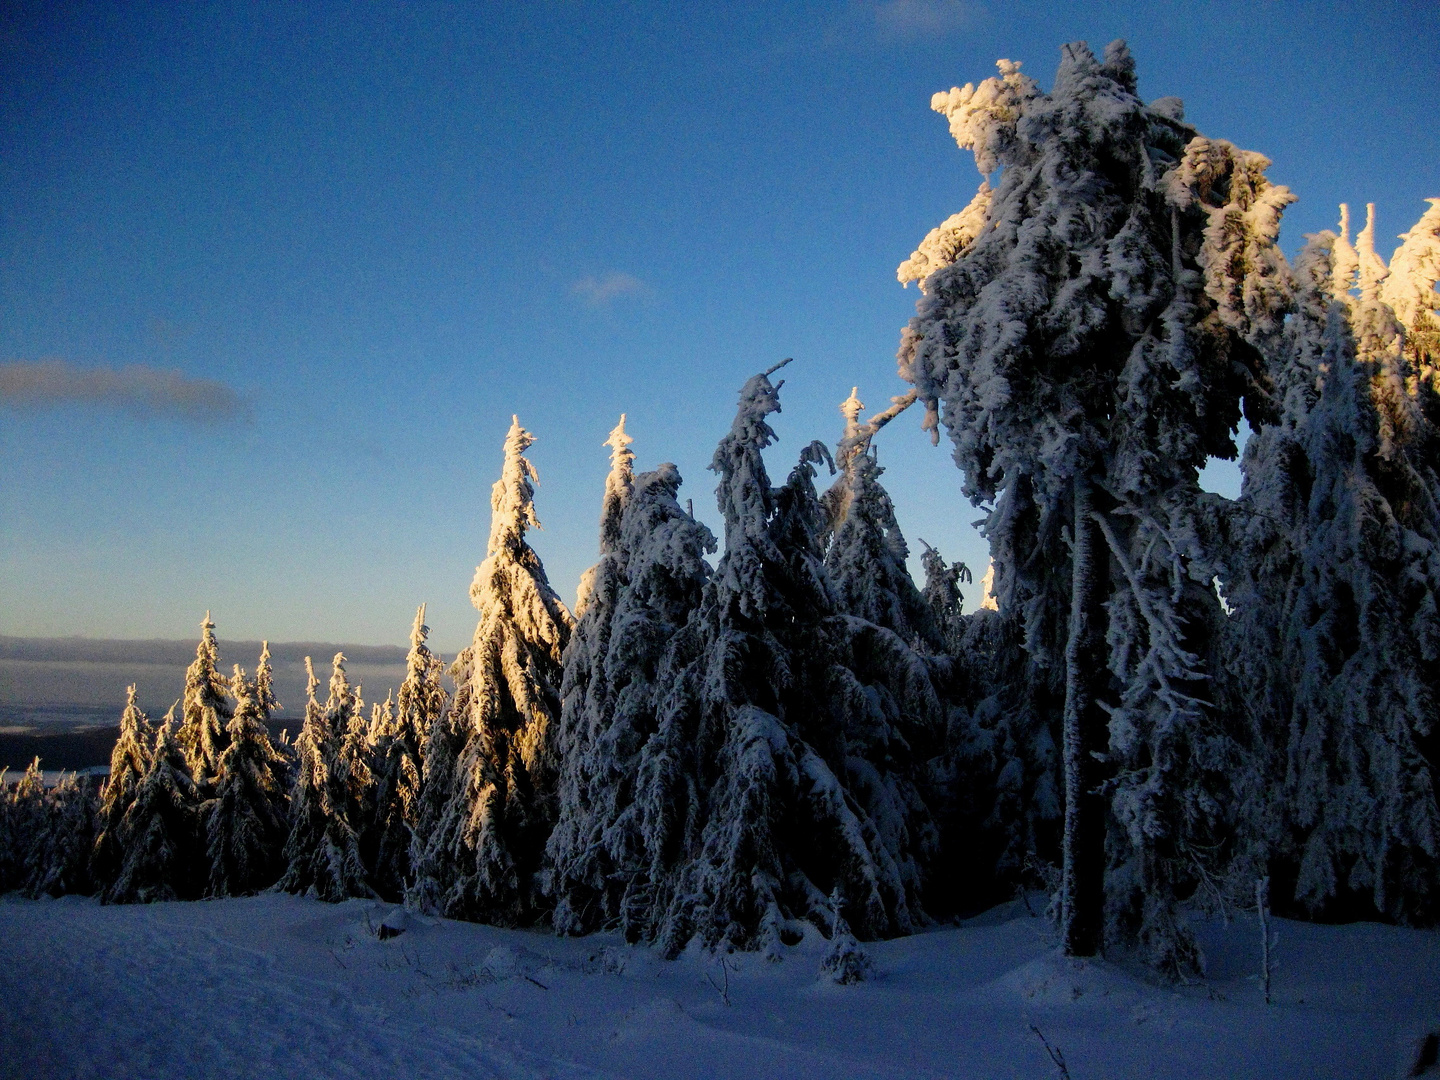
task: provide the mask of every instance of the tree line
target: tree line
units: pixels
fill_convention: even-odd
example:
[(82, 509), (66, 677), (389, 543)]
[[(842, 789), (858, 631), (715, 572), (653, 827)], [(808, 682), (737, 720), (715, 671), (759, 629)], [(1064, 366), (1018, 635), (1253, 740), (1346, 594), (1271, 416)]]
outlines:
[[(46, 792), (35, 766), (0, 799), (0, 888), (92, 892), (113, 903), (281, 890), (333, 900), (374, 895), (447, 916), (579, 934), (612, 927), (674, 955), (691, 943), (780, 954), (812, 925), (831, 939), (840, 976), (860, 970), (854, 940), (898, 935), (1037, 887), (1048, 890), (1067, 953), (1124, 947), (1175, 976), (1204, 966), (1181, 906), (1239, 907), (1262, 880), (1277, 910), (1296, 916), (1434, 923), (1440, 912), (1440, 811), (1434, 785), (1440, 681), (1438, 199), (1387, 262), (1377, 253), (1374, 224), (1313, 235), (1292, 265), (1277, 248), (1280, 215), (1294, 196), (1265, 178), (1266, 158), (1196, 132), (1177, 99), (1140, 100), (1129, 50), (1116, 41), (1100, 56), (1070, 44), (1049, 93), (1006, 60), (995, 78), (937, 95), (932, 103), (985, 177), (972, 204), (931, 232), (898, 273), (923, 291), (898, 353), (908, 392), (869, 418), (852, 392), (837, 445), (811, 441), (779, 485), (763, 463), (783, 385), (773, 368), (745, 382), (732, 426), (713, 456), (722, 538), (681, 507), (675, 466), (637, 473), (622, 416), (601, 503), (600, 554), (571, 613), (551, 587), (525, 533), (537, 525), (529, 434), (515, 420), (506, 438), (487, 551), (469, 592), (480, 616), (473, 640), (447, 668), (428, 648), (421, 607), (401, 688), (367, 711), (336, 655), (324, 701), (312, 670), (304, 723), (293, 744), (270, 742), (264, 723), (275, 707), (268, 660), (222, 676), (209, 617), (177, 711), (153, 725), (129, 699), (104, 789), (69, 778)], [(925, 544), (918, 588), (873, 445), (883, 427), (916, 402), (933, 437), (946, 432), (991, 546), (995, 607), (964, 613), (959, 589), (969, 573)], [(1233, 458), (1241, 415), (1252, 428), (1238, 501), (1202, 491), (1197, 474), (1209, 457)]]

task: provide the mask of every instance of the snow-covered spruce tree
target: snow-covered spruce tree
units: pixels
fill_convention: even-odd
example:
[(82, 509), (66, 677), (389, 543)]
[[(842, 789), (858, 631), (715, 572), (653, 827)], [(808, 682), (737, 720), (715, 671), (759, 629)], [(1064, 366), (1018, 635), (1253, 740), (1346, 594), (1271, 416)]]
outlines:
[(284, 872), (276, 886), (279, 891), (312, 895), (333, 903), (352, 897), (374, 896), (365, 872), (357, 830), (348, 813), (351, 795), (344, 747), (353, 726), (363, 726), (362, 704), (346, 678), (343, 654), (337, 653), (333, 662), (328, 698), (321, 706), (314, 693), (319, 684), (308, 656), (306, 660), (308, 698), (304, 722), (296, 741), (297, 775), (290, 806), (290, 832), (283, 849)]
[[(870, 755), (889, 733), (878, 729), (875, 713), (858, 705), (866, 697), (863, 683), (845, 664), (856, 623), (905, 647), (895, 634), (861, 620), (835, 614), (820, 550), (827, 519), (814, 489), (815, 464), (829, 457), (822, 443), (808, 446), (784, 487), (772, 490), (760, 453), (775, 437), (765, 417), (780, 407), (770, 370), (746, 382), (732, 429), (717, 449), (712, 467), (722, 477), (716, 495), (726, 526), (726, 549), (698, 607), (666, 656), (657, 727), (642, 751), (636, 800), (646, 865), (623, 914), (628, 935), (655, 940), (671, 955), (693, 938), (710, 947), (762, 948), (772, 955), (799, 930), (791, 920), (807, 917), (828, 932), (835, 914), (828, 895), (837, 887), (846, 899), (845, 918), (865, 938), (905, 932), (921, 919), (915, 853), (924, 843), (921, 815), (893, 802), (886, 761)], [(890, 816), (877, 822), (866, 805), (886, 805)], [(923, 666), (894, 674), (897, 681), (925, 674)], [(851, 790), (857, 775), (867, 787)]]
[(1434, 386), (1440, 364), (1440, 298), (1434, 285), (1440, 278), (1440, 198), (1432, 198), (1428, 209), (1414, 227), (1401, 237), (1403, 243), (1392, 255), (1386, 277), (1379, 283), (1381, 300), (1392, 310), (1404, 333), (1403, 351), (1408, 362), (1423, 382)]
[[(652, 741), (661, 701), (672, 693), (677, 640), (687, 636), (689, 616), (698, 606), (711, 570), (704, 556), (715, 549), (715, 536), (676, 500), (681, 479), (675, 467), (668, 463), (632, 479), (612, 557), (620, 584), (614, 596), (603, 653), (580, 653), (584, 641), (594, 640), (594, 604), (586, 608), (566, 656), (567, 690), (562, 714), (579, 705), (588, 737), (572, 788), (562, 780), (559, 817), (547, 850), (557, 929), (575, 934), (617, 922), (633, 940), (647, 934), (654, 898), (649, 841), (675, 823), (661, 820), (665, 811), (639, 797), (664, 788), (651, 783), (671, 760), (661, 740)], [(581, 698), (575, 691), (600, 684), (606, 688), (599, 716), (594, 715), (594, 691)], [(562, 769), (569, 773), (572, 758), (562, 755)]]
[(450, 804), (454, 789), (457, 763), (467, 743), (470, 690), (468, 682), (460, 678), (468, 670), (466, 650), (462, 650), (447, 671), (456, 682), (456, 694), (433, 720), (420, 743), (421, 780), (409, 853), (411, 871), (404, 894), (406, 905), (420, 911), (435, 912), (440, 911), (445, 890), (453, 879), (452, 866), (445, 843), (439, 839), (441, 826), (449, 823)]
[(894, 400), (891, 407), (863, 422), (859, 418), (864, 406), (855, 389), (840, 407), (846, 426), (834, 458), (839, 475), (821, 500), (828, 518), (824, 565), (838, 609), (890, 630), (907, 643), (918, 640), (931, 651), (944, 652), (944, 641), (933, 612), (917, 588), (905, 565), (910, 551), (896, 521), (892, 501), (878, 480), (885, 470), (878, 464), (873, 448), (874, 435), (915, 400), (915, 391)]
[(45, 792), (40, 760), (37, 756), (19, 777), (0, 789), (0, 808), (4, 815), (4, 849), (0, 851), (0, 893), (22, 888), (27, 883), (31, 857), (43, 828), (45, 812)]
[(1061, 909), (1065, 949), (1076, 956), (1094, 953), (1105, 934), (1137, 941), (1152, 964), (1176, 972), (1200, 959), (1172, 910), (1196, 856), (1213, 840), (1228, 744), (1203, 700), (1202, 640), (1218, 599), (1204, 585), (1214, 573), (1195, 525), (1199, 469), (1208, 456), (1232, 457), (1242, 395), (1252, 412), (1267, 405), (1259, 346), (1278, 333), (1287, 297), (1287, 271), (1274, 243), (1280, 212), (1292, 197), (1264, 179), (1265, 158), (1196, 135), (1173, 97), (1142, 103), (1128, 49), (1116, 41), (1099, 61), (1083, 44), (1066, 45), (1051, 93), (1002, 60), (999, 78), (934, 96), (961, 148), (973, 150), (981, 173), (1002, 172), (976, 236), (949, 265), (932, 273), (899, 349), (901, 374), (916, 386), (932, 429), (944, 420), (971, 500), (994, 505), (987, 520), (999, 602), (1025, 619), (1025, 649), (1044, 667), (1064, 671), (1063, 747), (1065, 804)]
[[(821, 501), (827, 514), (825, 565), (837, 612), (833, 642), (840, 649), (830, 670), (847, 731), (847, 784), (875, 822), (895, 825), (885, 842), (914, 878), (907, 887), (916, 888), (925, 864), (972, 862), (973, 844), (969, 836), (956, 833), (953, 857), (941, 857), (931, 816), (949, 812), (958, 778), (946, 746), (946, 729), (963, 727), (961, 715), (947, 716), (966, 691), (958, 682), (962, 674), (934, 612), (911, 578), (905, 564), (909, 549), (894, 516), (893, 504), (879, 479), (883, 472), (876, 459), (873, 440), (880, 430), (915, 401), (915, 391), (893, 398), (890, 406), (862, 423), (859, 414), (863, 406), (854, 390), (840, 408), (847, 424), (834, 458), (839, 475)], [(926, 907), (947, 913), (975, 898), (950, 887), (927, 889)], [(952, 618), (959, 622), (958, 596)], [(943, 868), (934, 883), (947, 879)], [(967, 774), (962, 786), (973, 787)]]
[(604, 799), (618, 764), (603, 760), (595, 752), (611, 725), (614, 703), (606, 662), (616, 608), (626, 583), (626, 551), (621, 549), (623, 512), (634, 486), (633, 456), (623, 414), (605, 444), (611, 448), (611, 461), (605, 484), (600, 517), (599, 561), (583, 575), (577, 600), (575, 628), (562, 656), (561, 709), (554, 742), (558, 769), (556, 789), (556, 821), (547, 843), (546, 893), (558, 902), (552, 922), (561, 933), (581, 933), (596, 927), (605, 914), (596, 901), (605, 898), (607, 871), (599, 835), (610, 822), (594, 803)]
[[(1276, 366), (1285, 406), (1279, 422), (1257, 432), (1246, 452), (1241, 570), (1233, 584), (1240, 689), (1270, 754), (1270, 768), (1254, 779), (1258, 790), (1280, 792), (1280, 798), (1253, 797), (1265, 826), (1251, 838), (1256, 862), (1270, 855), (1281, 883), (1294, 880), (1294, 901), (1312, 910), (1366, 914), (1427, 923), (1440, 917), (1440, 811), (1435, 798), (1437, 661), (1440, 656), (1440, 479), (1436, 476), (1437, 432), (1425, 415), (1431, 390), (1416, 364), (1426, 360), (1384, 299), (1386, 268), (1373, 249), (1373, 213), (1352, 247), (1342, 209), (1342, 231), (1314, 236), (1296, 263), (1297, 301)], [(1422, 312), (1409, 315), (1410, 326), (1423, 325)]]
[(965, 631), (965, 622), (963, 612), (963, 596), (958, 585), (972, 582), (971, 570), (962, 562), (947, 564), (939, 551), (927, 543), (922, 537), (918, 541), (923, 545), (922, 566), (925, 573), (925, 583), (921, 591), (922, 598), (930, 610), (946, 651), (952, 654), (959, 652)]
[(281, 858), (288, 831), (287, 806), (285, 787), (286, 759), (272, 747), (265, 722), (276, 703), (270, 681), (268, 643), (264, 643), (255, 681), (251, 681), (237, 664), (230, 684), (236, 702), (235, 715), (226, 728), (230, 743), (221, 756), (215, 794), (206, 807), (206, 842), (210, 868), (207, 894), (213, 896), (248, 896), (274, 884), (284, 866)]
[(212, 793), (219, 767), (219, 759), (226, 746), (226, 726), (234, 713), (228, 698), (228, 679), (217, 670), (218, 649), (214, 633), (215, 627), (208, 611), (201, 625), (202, 633), (195, 659), (187, 670), (182, 705), (182, 722), (178, 737), (193, 779), (203, 795), (207, 797)]
[(145, 775), (118, 829), (119, 845), (125, 856), (115, 880), (101, 896), (106, 903), (138, 903), (197, 898), (205, 881), (205, 863), (201, 837), (201, 795), (192, 778), (177, 736), (177, 723), (172, 706), (157, 734), (155, 748)]
[(95, 841), (98, 803), (96, 783), (88, 778), (81, 778), (76, 772), (62, 772), (58, 782), (44, 793), (36, 833), (29, 852), (25, 893), (32, 898), (73, 894), (89, 895), (92, 891), (90, 857)]
[(388, 716), (381, 730), (372, 736), (376, 765), (376, 787), (374, 824), (375, 846), (372, 882), (382, 897), (393, 900), (401, 898), (411, 875), (410, 855), (412, 832), (418, 821), (421, 806), (422, 770), (421, 746), (447, 709), (448, 696), (441, 681), (443, 663), (425, 644), (430, 630), (425, 624), (425, 604), (419, 605), (411, 633), (406, 676), (399, 689), (393, 714)]
[(412, 898), (448, 916), (511, 925), (532, 921), (540, 912), (538, 872), (554, 817), (554, 728), (560, 715), (561, 655), (573, 627), (573, 618), (549, 584), (539, 558), (524, 540), (527, 530), (540, 527), (533, 507), (535, 468), (522, 454), (535, 440), (514, 418), (505, 443), (503, 473), (492, 489), (492, 522), (486, 558), (477, 569), (469, 595), (481, 615), (473, 639), (452, 668), (458, 687), (451, 726), (466, 741), (455, 762), (443, 811), (423, 821), (425, 832)]
[(119, 872), (124, 853), (120, 845), (120, 825), (135, 796), (150, 764), (154, 738), (149, 719), (136, 703), (137, 687), (133, 684), (127, 688), (127, 701), (120, 720), (118, 739), (112, 751), (110, 771), (101, 792), (96, 838), (91, 863), (91, 873), (98, 889), (102, 891), (112, 885)]

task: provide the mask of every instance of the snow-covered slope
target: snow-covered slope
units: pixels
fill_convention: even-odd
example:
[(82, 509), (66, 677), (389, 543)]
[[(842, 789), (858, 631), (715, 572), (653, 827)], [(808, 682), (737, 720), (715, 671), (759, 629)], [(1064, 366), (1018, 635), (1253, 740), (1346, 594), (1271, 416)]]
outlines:
[(1, 900), (0, 1075), (127, 1078), (292, 1077), (633, 1077), (637, 1078), (1048, 1077), (1059, 1075), (1034, 1029), (1061, 1051), (1073, 1080), (1195, 1077), (1358, 1078), (1395, 1076), (1407, 1042), (1440, 1019), (1440, 933), (1373, 925), (1327, 926), (1280, 921), (1273, 1005), (1265, 1008), (1253, 977), (1259, 936), (1253, 918), (1196, 927), (1211, 964), (1208, 982), (1176, 988), (1158, 985), (1126, 965), (1062, 959), (1047, 922), (1012, 904), (958, 926), (868, 946), (876, 977), (855, 987), (816, 979), (825, 942), (813, 936), (773, 964), (752, 953), (721, 960), (693, 951), (670, 963), (606, 934), (574, 939), (401, 914), (405, 931), (382, 942), (375, 931), (394, 909), (358, 899), (334, 906), (288, 895), (106, 908), (88, 899)]

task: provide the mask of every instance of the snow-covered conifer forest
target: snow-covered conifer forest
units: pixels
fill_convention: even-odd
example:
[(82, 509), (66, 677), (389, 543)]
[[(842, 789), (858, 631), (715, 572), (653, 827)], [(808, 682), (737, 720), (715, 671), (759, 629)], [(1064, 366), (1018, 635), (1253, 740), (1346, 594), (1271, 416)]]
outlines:
[[(848, 397), (831, 432), (787, 433), (789, 469), (771, 477), (787, 375), (814, 361), (757, 363), (711, 462), (722, 536), (695, 519), (676, 467), (616, 425), (599, 510), (599, 557), (568, 609), (526, 537), (539, 523), (531, 434), (516, 418), (503, 445), (488, 542), (469, 592), (480, 617), (471, 644), (447, 662), (428, 648), (423, 604), (415, 616), (405, 682), (367, 703), (338, 655), (311, 678), (298, 733), (273, 741), (264, 722), (277, 707), (267, 651), (226, 673), (208, 613), (179, 701), (163, 719), (144, 715), (131, 688), (107, 779), (43, 785), (38, 765), (0, 787), (0, 889), (29, 897), (94, 896), (103, 906), (288, 893), (389, 916), (379, 937), (424, 942), (452, 933), (444, 918), (599, 939), (601, 947), (552, 943), (549, 969), (511, 938), (485, 937), (487, 961), (450, 981), (546, 983), (545, 970), (610, 972), (672, 960), (704, 973), (723, 1011), (744, 986), (779, 985), (760, 958), (842, 985), (913, 975), (926, 933), (1001, 933), (975, 915), (1003, 904), (1047, 943), (1010, 976), (1040, 1016), (1064, 984), (1148, 1010), (1166, 987), (1255, 994), (1229, 926), (1290, 920), (1292, 978), (1325, 984), (1299, 942), (1338, 942), (1336, 923), (1387, 922), (1399, 936), (1440, 921), (1440, 199), (1434, 199), (1387, 259), (1371, 218), (1312, 236), (1292, 263), (1277, 246), (1281, 214), (1297, 196), (1266, 178), (1267, 158), (1192, 128), (1178, 98), (1140, 99), (1131, 53), (1117, 41), (1100, 54), (1069, 44), (1048, 90), (1007, 59), (989, 79), (935, 95), (932, 105), (980, 172), (975, 199), (924, 237), (897, 274), (920, 288), (916, 315), (899, 335), (899, 383), (882, 409)], [(918, 539), (925, 581), (915, 582), (877, 452), (889, 423), (917, 422), (949, 443), (991, 548), (993, 604), (983, 605), (970, 571)], [(1036, 1075), (1130, 1075), (1137, 1064), (1072, 1039), (1070, 1067), (1035, 1021)], [(1209, 457), (1234, 458), (1241, 416), (1251, 428), (1238, 501), (1201, 490), (1197, 475)], [(241, 921), (295, 909), (274, 894), (235, 909)], [(962, 1072), (921, 1052), (894, 1075)], [(59, 906), (7, 909), (6, 922), (73, 917)], [(1401, 951), (1433, 965), (1437, 940), (1421, 933)], [(479, 1075), (551, 1075), (519, 1058)], [(133, 922), (148, 928), (193, 921), (183, 912)], [(964, 963), (965, 948), (937, 935), (936, 952)], [(814, 1059), (793, 1072), (845, 1076)], [(1305, 1028), (1292, 993), (1287, 1032)]]

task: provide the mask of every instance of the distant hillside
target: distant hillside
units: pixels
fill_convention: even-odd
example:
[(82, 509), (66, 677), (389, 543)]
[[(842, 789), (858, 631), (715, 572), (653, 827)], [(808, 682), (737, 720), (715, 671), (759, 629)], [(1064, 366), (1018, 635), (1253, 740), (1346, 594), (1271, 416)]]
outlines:
[[(195, 641), (89, 639), (85, 638), (27, 638), (0, 636), (0, 728), (71, 728), (118, 721), (128, 684), (136, 683), (141, 707), (158, 717), (182, 694), (185, 671), (195, 654)], [(367, 701), (380, 700), (403, 680), (406, 650), (402, 647), (299, 642), (270, 644), (282, 717), (294, 718), (302, 715), (305, 699), (304, 657), (311, 656), (323, 688), (329, 677), (333, 655), (343, 651), (350, 680), (361, 685)], [(222, 671), (236, 663), (253, 672), (262, 643), (219, 640)]]

